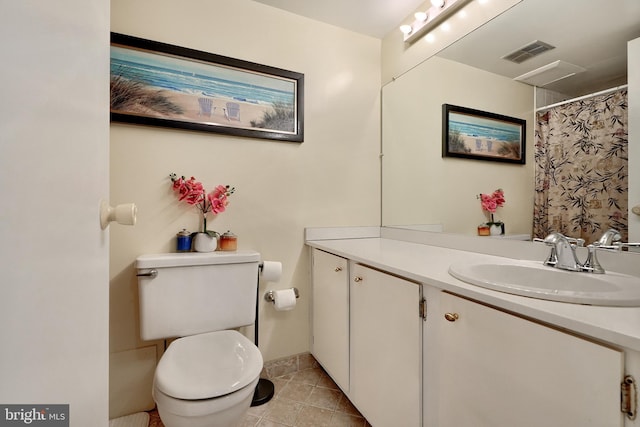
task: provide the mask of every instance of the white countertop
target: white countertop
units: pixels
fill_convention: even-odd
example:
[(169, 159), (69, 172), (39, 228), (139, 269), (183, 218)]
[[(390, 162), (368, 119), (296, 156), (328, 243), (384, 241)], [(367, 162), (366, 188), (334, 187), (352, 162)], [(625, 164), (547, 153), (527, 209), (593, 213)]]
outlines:
[(332, 240), (306, 240), (308, 245), (396, 275), (482, 302), (487, 304), (566, 329), (631, 350), (640, 351), (640, 307), (612, 307), (592, 306), (535, 299), (490, 290), (463, 282), (451, 276), (447, 271), (452, 262), (492, 262), (509, 260), (507, 258), (392, 239), (375, 237), (371, 238), (338, 239)]

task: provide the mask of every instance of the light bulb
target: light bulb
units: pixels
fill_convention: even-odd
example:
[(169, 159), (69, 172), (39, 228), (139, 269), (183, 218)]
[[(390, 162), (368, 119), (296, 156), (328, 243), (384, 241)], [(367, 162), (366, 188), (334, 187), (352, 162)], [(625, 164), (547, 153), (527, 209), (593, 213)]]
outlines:
[(423, 22), (427, 20), (428, 16), (429, 15), (425, 12), (417, 12), (413, 15), (415, 16), (416, 20)]
[(441, 8), (444, 7), (445, 3), (445, 0), (431, 0), (431, 4), (435, 7), (437, 8)]
[(400, 30), (403, 34), (407, 35), (411, 33), (412, 31), (412, 26), (407, 24), (405, 25), (400, 26)]

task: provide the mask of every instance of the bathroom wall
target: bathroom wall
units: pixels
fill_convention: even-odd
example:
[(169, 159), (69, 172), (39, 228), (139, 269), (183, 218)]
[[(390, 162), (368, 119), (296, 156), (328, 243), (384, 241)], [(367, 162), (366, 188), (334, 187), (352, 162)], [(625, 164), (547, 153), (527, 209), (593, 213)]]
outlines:
[(239, 236), (239, 248), (259, 250), (265, 260), (279, 260), (284, 264), (281, 282), (262, 284), (260, 291), (298, 286), (301, 296), (295, 311), (278, 312), (260, 299), (260, 348), (266, 361), (309, 351), (309, 302), (310, 292), (309, 261), (303, 238), (303, 228), (309, 226), (380, 225), (379, 151), (380, 147), (380, 40), (364, 36), (304, 18), (248, 0), (191, 0), (180, 2), (168, 0), (112, 0), (111, 31), (118, 32), (300, 72), (305, 74), (305, 140), (302, 144), (225, 136), (217, 134), (119, 124), (111, 124), (111, 199), (113, 203), (136, 202), (140, 211), (136, 227), (113, 227), (111, 234), (110, 286), (111, 416), (135, 411), (146, 402), (132, 404), (137, 386), (143, 394), (149, 391), (154, 358), (162, 350), (139, 340), (136, 283), (133, 263), (139, 254), (173, 251), (175, 235), (180, 229), (197, 230), (199, 219), (195, 209), (179, 203), (170, 190), (169, 173), (193, 175), (209, 188), (221, 183), (237, 187), (227, 211), (208, 223), (210, 229), (221, 231), (231, 230)]

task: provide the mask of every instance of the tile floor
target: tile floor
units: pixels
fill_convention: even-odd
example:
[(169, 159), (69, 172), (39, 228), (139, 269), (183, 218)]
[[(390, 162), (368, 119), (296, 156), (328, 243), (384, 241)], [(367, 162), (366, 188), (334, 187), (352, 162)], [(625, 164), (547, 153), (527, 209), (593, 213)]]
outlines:
[[(315, 363), (311, 367), (287, 374), (271, 378), (275, 386), (275, 395), (271, 401), (263, 405), (250, 408), (240, 427), (371, 427), (370, 425), (350, 402), (326, 373)], [(149, 427), (164, 427), (156, 412), (152, 410)]]

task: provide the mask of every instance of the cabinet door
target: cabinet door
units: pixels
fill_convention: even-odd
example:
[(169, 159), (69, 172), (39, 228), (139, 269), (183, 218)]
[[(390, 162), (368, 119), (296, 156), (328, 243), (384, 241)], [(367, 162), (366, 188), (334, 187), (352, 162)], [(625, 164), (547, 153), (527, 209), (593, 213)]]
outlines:
[(423, 321), (419, 314), (419, 303), (421, 296), (421, 285), (353, 263), (350, 267), (351, 311), (351, 387), (349, 395), (354, 404), (374, 427), (393, 427), (400, 426), (415, 427), (421, 425), (421, 334)]
[(474, 302), (444, 293), (441, 300), (441, 312), (432, 319), (438, 328), (438, 345), (432, 349), (438, 353), (439, 383), (428, 385), (437, 387), (439, 427), (473, 426), (478, 427), (589, 427), (622, 427), (623, 419), (620, 410), (620, 385), (623, 369), (623, 354), (619, 351)]
[(349, 386), (349, 287), (348, 265), (345, 259), (319, 250), (313, 249), (313, 257), (312, 278), (313, 282), (312, 303), (312, 354), (340, 387), (347, 393)]

